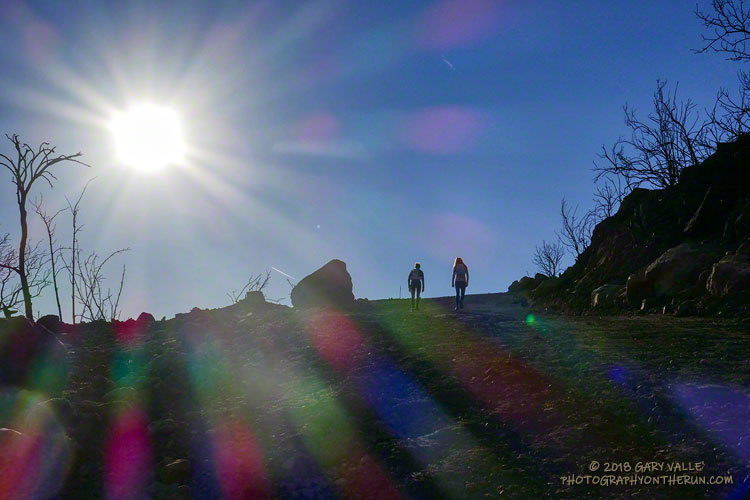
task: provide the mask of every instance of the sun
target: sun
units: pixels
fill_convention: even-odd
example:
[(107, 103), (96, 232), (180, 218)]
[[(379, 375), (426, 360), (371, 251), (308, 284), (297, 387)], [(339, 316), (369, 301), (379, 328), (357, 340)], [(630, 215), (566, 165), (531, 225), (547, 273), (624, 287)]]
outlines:
[(178, 114), (174, 110), (152, 104), (140, 104), (132, 107), (126, 111), (118, 113), (114, 116), (110, 127), (114, 136), (116, 155), (121, 162), (139, 170), (150, 172), (158, 170), (168, 165), (179, 164), (184, 160), (185, 144)]

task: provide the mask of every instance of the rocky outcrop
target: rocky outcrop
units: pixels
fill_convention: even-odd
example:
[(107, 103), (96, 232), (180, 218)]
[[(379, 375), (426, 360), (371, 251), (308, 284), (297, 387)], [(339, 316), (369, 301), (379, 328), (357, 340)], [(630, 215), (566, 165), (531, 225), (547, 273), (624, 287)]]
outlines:
[(532, 284), (533, 278), (526, 278), (514, 283), (511, 290), (523, 293), (539, 305), (576, 312), (591, 308), (597, 290), (605, 284), (626, 283), (625, 289), (614, 303), (636, 310), (642, 307), (646, 311), (668, 310), (682, 315), (697, 314), (731, 314), (733, 310), (743, 315), (746, 292), (746, 262), (735, 254), (718, 260), (727, 250), (734, 251), (750, 232), (750, 134), (729, 143), (719, 144), (715, 153), (701, 163), (683, 168), (677, 184), (663, 189), (633, 189), (622, 201), (616, 213), (599, 222), (594, 229), (589, 246), (578, 256), (574, 265), (565, 270), (552, 291), (541, 288), (545, 293), (534, 292), (533, 298), (529, 291), (539, 287), (538, 283)]
[(543, 300), (548, 297), (556, 293), (560, 290), (563, 285), (562, 280), (558, 277), (551, 277), (547, 278), (537, 285), (533, 292), (533, 298), (535, 301), (539, 300)]
[(293, 289), (291, 293), (291, 300), (294, 308), (323, 307), (333, 307), (341, 309), (351, 308), (355, 302), (353, 292), (352, 280), (343, 261), (334, 259), (300, 281)]

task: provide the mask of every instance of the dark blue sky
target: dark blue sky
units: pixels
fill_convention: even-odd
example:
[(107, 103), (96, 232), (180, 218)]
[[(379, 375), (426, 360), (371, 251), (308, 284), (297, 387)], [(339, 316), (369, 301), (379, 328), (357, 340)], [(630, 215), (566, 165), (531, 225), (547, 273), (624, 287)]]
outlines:
[[(591, 205), (592, 163), (601, 146), (625, 133), (621, 107), (626, 101), (646, 115), (657, 78), (678, 82), (680, 95), (710, 107), (720, 85), (734, 88), (738, 66), (715, 54), (695, 55), (703, 28), (693, 13), (695, 2), (675, 1), (582, 2), (457, 0), (433, 2), (113, 2), (3, 2), (0, 8), (0, 124), (3, 132), (18, 132), (29, 144), (50, 140), (62, 152), (81, 150), (92, 169), (63, 166), (53, 193), (40, 186), (50, 209), (61, 208), (93, 176), (83, 209), (83, 248), (103, 253), (125, 246), (133, 249), (115, 264), (127, 263), (128, 275), (124, 295), (126, 316), (148, 309), (156, 315), (227, 304), (226, 292), (242, 286), (243, 276), (274, 267), (299, 279), (334, 257), (347, 261), (357, 297), (396, 297), (415, 259), (424, 263), (428, 296), (449, 294), (452, 257), (463, 256), (472, 273), (471, 293), (504, 291), (512, 280), (535, 270), (531, 262), (534, 245), (554, 238), (562, 195), (586, 209)], [(147, 176), (117, 162), (108, 125), (113, 113), (143, 101), (171, 107), (181, 116), (189, 152), (186, 162)], [(0, 231), (17, 234), (13, 188), (7, 181), (0, 185)], [(289, 288), (282, 275), (274, 272), (270, 298), (288, 297)], [(68, 219), (61, 219), (60, 240), (68, 239)], [(53, 309), (49, 297), (37, 303), (37, 309)]]

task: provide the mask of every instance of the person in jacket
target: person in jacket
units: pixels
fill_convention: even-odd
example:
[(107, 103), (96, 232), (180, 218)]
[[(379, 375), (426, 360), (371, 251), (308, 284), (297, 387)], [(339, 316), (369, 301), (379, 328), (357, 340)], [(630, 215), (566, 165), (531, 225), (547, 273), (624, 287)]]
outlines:
[[(418, 261), (410, 272), (408, 278), (408, 284), (411, 295), (411, 311), (418, 310), (420, 298), (420, 291), (423, 292), (425, 287), (424, 274), (421, 269), (421, 265)], [(415, 300), (415, 293), (416, 295), (416, 303)]]
[(452, 287), (454, 287), (456, 292), (456, 303), (455, 310), (463, 309), (463, 303), (466, 289), (469, 283), (469, 275), (468, 268), (461, 258), (457, 257), (454, 262), (452, 277)]

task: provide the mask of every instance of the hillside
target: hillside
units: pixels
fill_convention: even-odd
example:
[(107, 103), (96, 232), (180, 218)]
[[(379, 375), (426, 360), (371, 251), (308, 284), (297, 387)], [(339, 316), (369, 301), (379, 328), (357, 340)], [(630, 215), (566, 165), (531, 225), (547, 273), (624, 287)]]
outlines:
[[(228, 308), (193, 311), (162, 322), (144, 314), (136, 321), (58, 326), (61, 345), (49, 331), (21, 319), (0, 320), (3, 353), (35, 335), (41, 339), (27, 354), (15, 352), (16, 380), (5, 378), (0, 407), (0, 497), (131, 498), (131, 493), (154, 498), (542, 498), (566, 498), (605, 494), (612, 498), (661, 498), (666, 493), (684, 498), (723, 498), (738, 487), (743, 466), (750, 457), (747, 447), (748, 396), (739, 387), (750, 384), (750, 370), (743, 347), (749, 340), (744, 326), (652, 317), (585, 321), (532, 315), (509, 294), (467, 296), (467, 308), (459, 315), (450, 310), (452, 298), (425, 299), (419, 313), (409, 313), (406, 300), (358, 301), (348, 312), (331, 308), (290, 308), (264, 303), (255, 295)], [(564, 484), (560, 477), (586, 473), (592, 462), (703, 462), (706, 469), (691, 476), (731, 475), (735, 484), (716, 486), (671, 486), (637, 485), (613, 487)], [(733, 418), (713, 418), (708, 407)]]

